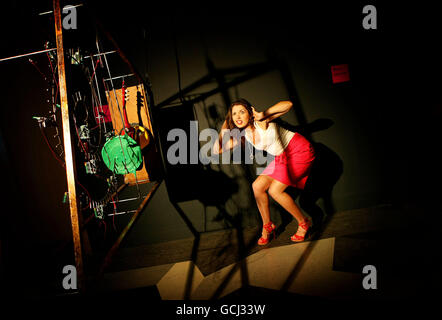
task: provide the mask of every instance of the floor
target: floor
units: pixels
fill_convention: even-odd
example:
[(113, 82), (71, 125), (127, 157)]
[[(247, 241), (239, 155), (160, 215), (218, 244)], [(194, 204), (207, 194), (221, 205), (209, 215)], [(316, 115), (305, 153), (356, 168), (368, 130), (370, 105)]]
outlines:
[[(33, 289), (25, 294), (32, 297), (36, 307), (63, 308), (73, 311), (88, 306), (100, 314), (111, 313), (117, 309), (125, 313), (136, 309), (148, 313), (153, 309), (164, 313), (164, 318), (174, 318), (184, 309), (205, 306), (218, 310), (217, 316), (230, 318), (220, 313), (220, 307), (242, 304), (265, 305), (267, 318), (278, 318), (296, 310), (296, 314), (312, 315), (312, 312), (329, 315), (332, 309), (341, 315), (344, 310), (351, 316), (355, 314), (367, 315), (386, 306), (396, 317), (398, 312), (407, 313), (410, 308), (418, 308), (421, 312), (438, 306), (442, 281), (441, 271), (441, 255), (440, 210), (401, 204), (387, 204), (374, 207), (338, 212), (327, 218), (304, 243), (292, 243), (289, 238), (297, 229), (296, 221), (292, 221), (286, 225), (278, 224), (276, 236), (267, 246), (258, 246), (256, 242), (260, 235), (260, 227), (233, 229), (202, 233), (195, 237), (131, 247), (121, 247), (114, 256), (111, 263), (102, 277), (88, 278), (88, 292), (83, 295), (60, 290), (54, 296), (53, 287), (60, 284), (64, 275), (53, 276), (60, 267), (39, 272), (39, 278), (11, 278), (17, 296), (10, 295), (10, 299), (16, 302), (21, 301), (26, 286), (18, 284), (21, 279)], [(365, 266), (371, 266), (369, 271), (364, 272)]]
[[(185, 239), (131, 248), (121, 248), (113, 259), (113, 263), (95, 286), (96, 292), (129, 292), (133, 290), (148, 290), (150, 298), (158, 300), (210, 300), (235, 299), (255, 296), (264, 297), (299, 297), (324, 299), (328, 301), (408, 301), (430, 295), (432, 287), (436, 287), (441, 279), (437, 267), (439, 251), (435, 252), (435, 244), (440, 243), (440, 236), (436, 233), (428, 233), (418, 238), (415, 228), (411, 222), (417, 208), (390, 204), (370, 208), (338, 212), (324, 222), (308, 240), (302, 243), (293, 243), (288, 239), (296, 230), (297, 226), (295, 222), (279, 228), (276, 238), (266, 246), (255, 245), (261, 231), (251, 227), (240, 231), (233, 229), (201, 234), (198, 239), (194, 237)], [(372, 285), (371, 289), (364, 289), (363, 281)], [(374, 266), (369, 271), (363, 272), (364, 266)]]

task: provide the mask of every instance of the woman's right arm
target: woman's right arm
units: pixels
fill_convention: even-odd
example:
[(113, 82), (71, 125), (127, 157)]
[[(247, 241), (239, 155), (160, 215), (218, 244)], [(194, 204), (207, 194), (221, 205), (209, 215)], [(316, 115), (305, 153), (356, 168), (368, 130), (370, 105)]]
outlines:
[(226, 140), (225, 135), (229, 135), (229, 129), (228, 129), (226, 120), (225, 120), (221, 128), (220, 133), (218, 139), (214, 144), (212, 150), (212, 154), (219, 154), (231, 149), (233, 149), (238, 143), (234, 138), (230, 136), (230, 138), (226, 141), (224, 141), (224, 145), (222, 144), (224, 139), (225, 140)]

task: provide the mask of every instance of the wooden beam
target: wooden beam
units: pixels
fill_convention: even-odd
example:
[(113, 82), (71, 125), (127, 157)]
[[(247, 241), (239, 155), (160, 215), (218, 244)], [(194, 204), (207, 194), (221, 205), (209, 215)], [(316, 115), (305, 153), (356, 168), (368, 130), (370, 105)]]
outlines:
[(74, 251), (77, 275), (77, 286), (81, 293), (84, 289), (85, 285), (83, 267), (82, 250), (80, 236), (79, 220), (77, 204), (75, 177), (74, 157), (71, 140), (69, 112), (68, 105), (66, 82), (65, 66), (63, 42), (62, 25), (60, 8), (60, 4), (59, 0), (53, 0), (56, 41), (57, 49), (58, 71), (61, 108), (64, 146), (66, 172), (69, 197), (70, 216), (71, 220), (74, 247)]

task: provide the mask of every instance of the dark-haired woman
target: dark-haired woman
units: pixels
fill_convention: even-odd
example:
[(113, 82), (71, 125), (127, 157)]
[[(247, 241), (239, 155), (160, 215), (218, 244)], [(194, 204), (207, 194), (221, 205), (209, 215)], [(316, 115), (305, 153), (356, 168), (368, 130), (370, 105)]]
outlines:
[[(243, 137), (256, 148), (272, 154), (275, 158), (264, 170), (253, 183), (252, 186), (257, 205), (263, 221), (262, 237), (258, 241), (258, 245), (266, 245), (269, 241), (269, 236), (276, 228), (275, 224), (270, 220), (269, 201), (268, 194), (298, 221), (298, 231), (291, 237), (291, 241), (298, 242), (304, 241), (306, 233), (312, 224), (311, 220), (304, 215), (290, 195), (284, 191), (289, 185), (303, 190), (315, 156), (313, 147), (308, 140), (298, 133), (283, 128), (272, 121), (286, 113), (292, 108), (293, 104), (289, 101), (281, 101), (262, 112), (257, 112), (253, 106), (245, 99), (241, 99), (232, 103), (220, 132), (218, 143), (214, 144), (212, 152), (218, 154), (234, 148), (241, 143), (239, 136)], [(232, 129), (238, 129), (245, 134), (235, 135), (229, 134)], [(222, 139), (227, 134), (228, 139)]]

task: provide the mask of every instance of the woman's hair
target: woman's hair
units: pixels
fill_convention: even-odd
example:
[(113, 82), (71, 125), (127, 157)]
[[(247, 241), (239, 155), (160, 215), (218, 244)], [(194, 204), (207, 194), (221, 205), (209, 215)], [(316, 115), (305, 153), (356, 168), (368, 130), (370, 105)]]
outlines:
[(232, 118), (232, 112), (233, 106), (237, 105), (241, 105), (245, 107), (249, 114), (249, 124), (253, 124), (253, 114), (252, 105), (248, 100), (244, 99), (241, 98), (231, 103), (226, 117), (226, 121), (228, 128), (228, 129), (232, 129), (237, 128)]

